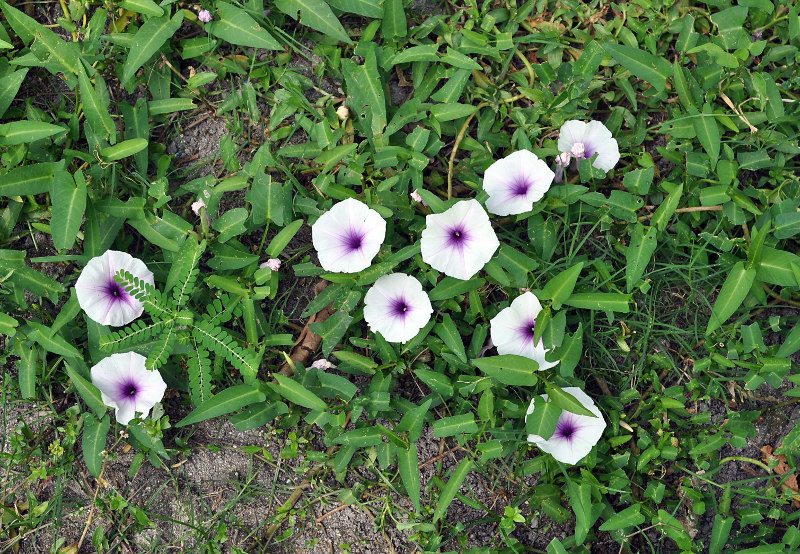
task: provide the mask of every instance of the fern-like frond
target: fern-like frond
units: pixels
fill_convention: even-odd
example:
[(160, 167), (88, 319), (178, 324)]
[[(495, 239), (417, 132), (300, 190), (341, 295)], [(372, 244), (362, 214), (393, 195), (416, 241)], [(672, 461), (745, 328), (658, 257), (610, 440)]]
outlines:
[(145, 324), (142, 320), (135, 321), (130, 325), (119, 331), (113, 332), (100, 338), (99, 345), (102, 350), (109, 351), (118, 350), (129, 346), (147, 341), (163, 331), (166, 327), (173, 324), (175, 320), (169, 319), (157, 320), (149, 324)]
[(189, 273), (185, 280), (179, 282), (173, 289), (173, 298), (177, 306), (179, 307), (183, 306), (194, 288), (199, 272), (198, 268), (193, 268)]
[(206, 310), (202, 317), (210, 323), (220, 325), (228, 322), (235, 315), (241, 315), (241, 297), (237, 296), (233, 298), (226, 294), (221, 294), (219, 298), (215, 298), (207, 305)]
[(170, 324), (165, 330), (157, 339), (145, 362), (145, 367), (150, 370), (157, 369), (163, 365), (167, 360), (172, 350), (176, 337), (175, 326)]
[(174, 308), (171, 301), (153, 286), (133, 275), (129, 272), (125, 270), (119, 270), (114, 277), (118, 284), (124, 288), (127, 292), (143, 303), (144, 308), (146, 312), (155, 318), (160, 319), (167, 319), (173, 316)]
[(193, 237), (189, 237), (179, 251), (173, 263), (168, 282), (172, 288), (172, 296), (176, 306), (179, 308), (184, 306), (191, 295), (195, 285), (199, 272), (197, 268), (200, 260), (206, 248), (206, 242), (203, 240), (198, 244)]
[(190, 392), (192, 403), (195, 407), (199, 405), (211, 396), (211, 361), (209, 355), (209, 351), (203, 347), (192, 337), (192, 342), (193, 350), (189, 354), (187, 364)]
[(251, 350), (246, 350), (240, 347), (232, 336), (223, 329), (206, 320), (200, 319), (192, 329), (192, 333), (203, 346), (229, 361), (234, 367), (240, 371), (246, 382), (256, 378), (258, 365), (256, 353)]

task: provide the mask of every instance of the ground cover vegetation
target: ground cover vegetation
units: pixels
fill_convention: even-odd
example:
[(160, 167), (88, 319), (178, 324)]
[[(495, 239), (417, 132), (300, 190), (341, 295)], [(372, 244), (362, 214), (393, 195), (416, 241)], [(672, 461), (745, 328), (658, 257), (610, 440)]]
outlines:
[[(3, 365), (0, 550), (19, 552), (245, 551), (458, 552), (793, 552), (799, 548), (797, 463), (800, 445), (797, 363), (800, 295), (798, 139), (800, 132), (800, 6), (791, 0), (449, 2), (440, 4), (383, 0), (114, 1), (0, 2), (0, 361)], [(179, 471), (210, 452), (222, 473), (230, 449), (247, 458), (246, 475), (232, 478), (223, 505), (192, 500), (201, 486)], [(368, 516), (368, 529), (343, 540), (319, 532), (343, 510)], [(163, 481), (145, 502), (136, 478), (149, 473)], [(219, 128), (210, 151), (184, 137)], [(163, 511), (169, 490), (181, 513)], [(246, 442), (226, 446), (220, 437), (237, 434)], [(255, 520), (236, 510), (252, 501)]]

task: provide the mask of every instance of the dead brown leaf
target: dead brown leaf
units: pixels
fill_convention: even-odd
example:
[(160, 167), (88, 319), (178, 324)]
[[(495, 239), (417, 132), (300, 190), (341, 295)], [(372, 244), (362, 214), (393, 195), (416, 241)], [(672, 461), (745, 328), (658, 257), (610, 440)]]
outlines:
[[(309, 358), (315, 353), (321, 342), (321, 337), (310, 330), (309, 325), (316, 322), (323, 322), (335, 312), (330, 305), (310, 317), (301, 331), (290, 352), (289, 357), (293, 363), (301, 363), (305, 365)], [(292, 376), (294, 371), (293, 366), (287, 360), (280, 365), (279, 371), (286, 376)], [(329, 284), (327, 281), (320, 281), (315, 285), (314, 290), (315, 296), (319, 295)]]

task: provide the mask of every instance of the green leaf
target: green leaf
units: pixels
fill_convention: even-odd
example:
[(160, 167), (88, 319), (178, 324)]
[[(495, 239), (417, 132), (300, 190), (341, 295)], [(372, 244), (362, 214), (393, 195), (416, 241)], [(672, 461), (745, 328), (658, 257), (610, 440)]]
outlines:
[(368, 130), (374, 136), (383, 132), (387, 123), (387, 113), (386, 100), (383, 85), (383, 80), (378, 70), (376, 56), (374, 50), (370, 50), (366, 53), (363, 65), (357, 65), (349, 59), (342, 59), (342, 69), (345, 78), (347, 97), (347, 104), (353, 113), (362, 118), (366, 117), (368, 122)]
[(780, 358), (787, 358), (799, 350), (800, 350), (800, 323), (796, 323), (782, 343), (775, 355)]
[(19, 325), (19, 322), (14, 318), (4, 313), (0, 312), (0, 333), (9, 337), (12, 337), (16, 335), (16, 329)]
[(275, 236), (267, 247), (266, 250), (266, 254), (271, 258), (277, 258), (291, 241), (302, 226), (303, 221), (299, 219), (290, 223)]
[(711, 316), (705, 333), (708, 335), (720, 327), (741, 305), (750, 290), (756, 276), (756, 270), (752, 268), (748, 269), (744, 268), (744, 263), (739, 261), (731, 270), (725, 280), (713, 307)]
[(553, 401), (546, 401), (540, 396), (536, 396), (534, 404), (534, 411), (526, 416), (525, 425), (525, 429), (527, 433), (536, 435), (548, 440), (554, 433), (562, 411)]
[(630, 171), (625, 174), (623, 178), (623, 183), (630, 193), (640, 195), (644, 195), (648, 194), (654, 177), (655, 166), (650, 166), (650, 167), (642, 169)]
[(728, 545), (728, 540), (734, 519), (733, 517), (724, 517), (720, 514), (716, 514), (715, 517), (710, 539), (708, 554), (720, 554), (724, 546)]
[(682, 196), (683, 188), (683, 184), (680, 184), (672, 191), (656, 210), (651, 219), (651, 225), (656, 227), (661, 234), (666, 228), (668, 223), (678, 206)]
[[(93, 132), (103, 137), (107, 140), (112, 139), (115, 143), (116, 137), (116, 127), (109, 113), (109, 108), (107, 104), (103, 103), (97, 94), (88, 77), (85, 69), (82, 63), (78, 63), (78, 78), (80, 90), (81, 103), (86, 120), (89, 124)], [(95, 75), (95, 82), (102, 82), (102, 77), (98, 71)]]
[(236, 45), (272, 50), (281, 50), (281, 45), (269, 32), (258, 24), (255, 20), (242, 9), (225, 2), (216, 2), (216, 7), (221, 18), (204, 25), (205, 30), (210, 34)]
[(434, 399), (430, 398), (420, 405), (407, 411), (402, 417), (395, 431), (400, 432), (408, 432), (409, 441), (414, 444), (420, 439), (425, 418)]
[(53, 334), (48, 327), (35, 321), (29, 321), (28, 325), (31, 329), (27, 332), (27, 336), (43, 347), (47, 351), (68, 358), (73, 358), (82, 359), (81, 354), (76, 347), (69, 343), (59, 335)]
[(458, 119), (469, 116), (478, 110), (477, 106), (469, 104), (451, 103), (447, 103), (445, 104), (434, 104), (430, 109), (431, 115), (436, 118), (439, 122), (444, 122)]
[(598, 310), (623, 313), (628, 313), (630, 309), (630, 303), (631, 297), (629, 294), (609, 293), (573, 293), (563, 304), (582, 309)]
[(469, 459), (464, 459), (454, 471), (446, 484), (440, 493), (433, 516), (432, 522), (434, 523), (444, 517), (450, 504), (451, 504), (463, 482), (472, 467), (472, 461)]
[(756, 278), (760, 281), (781, 286), (789, 286), (794, 287), (798, 286), (798, 282), (792, 267), (796, 265), (800, 266), (800, 256), (785, 251), (763, 246), (761, 253), (761, 258), (757, 264), (757, 269)]
[(66, 371), (79, 395), (86, 404), (98, 417), (102, 417), (107, 409), (102, 400), (100, 392), (94, 385), (79, 374), (69, 363), (65, 363)]
[(785, 239), (794, 236), (800, 232), (800, 212), (791, 212), (776, 214), (773, 220), (774, 228), (773, 233), (776, 238), (781, 239)]
[(137, 13), (143, 14), (156, 17), (160, 17), (164, 15), (164, 10), (151, 0), (123, 0), (120, 5), (124, 9)]
[(695, 109), (690, 109), (690, 113), (695, 112), (696, 117), (692, 119), (693, 126), (703, 148), (708, 155), (711, 161), (711, 168), (715, 167), (719, 157), (720, 147), (720, 134), (718, 125), (710, 104), (704, 104), (702, 115)]
[(397, 453), (398, 468), (404, 486), (409, 497), (418, 513), (420, 512), (420, 477), (418, 453), (417, 446), (413, 443), (409, 445), (408, 449), (398, 448)]
[(463, 294), (476, 289), (484, 284), (484, 279), (477, 279), (463, 280), (452, 277), (446, 276), (432, 289), (428, 295), (431, 301), (438, 301), (448, 299), (458, 295)]
[(641, 512), (641, 504), (634, 504), (615, 514), (605, 521), (598, 529), (602, 531), (610, 531), (638, 526), (646, 520), (645, 516)]
[(635, 77), (643, 79), (653, 85), (657, 90), (662, 91), (666, 88), (666, 79), (673, 73), (671, 64), (664, 59), (634, 47), (608, 43), (604, 43), (602, 46), (615, 60), (631, 72)]
[(190, 236), (185, 240), (177, 254), (170, 265), (170, 270), (166, 282), (164, 290), (169, 291), (179, 285), (179, 281), (188, 277), (193, 268), (197, 266), (201, 257), (205, 250), (206, 245), (205, 241), (198, 243), (196, 239)]
[(110, 418), (108, 414), (104, 415), (100, 421), (91, 414), (84, 414), (83, 418), (84, 422), (84, 426), (82, 440), (82, 452), (87, 468), (94, 477), (99, 477), (101, 471), (103, 459), (102, 453), (105, 449), (107, 436), (110, 428)]
[(51, 187), (50, 195), (52, 207), (52, 213), (50, 225), (54, 245), (58, 250), (71, 248), (80, 229), (86, 207), (87, 190), (85, 181), (82, 174), (77, 173), (78, 179), (74, 180), (72, 176), (65, 171), (55, 172)]
[(24, 68), (4, 76), (0, 81), (0, 117), (2, 117), (17, 95), (18, 91), (28, 72), (28, 68)]
[(643, 274), (657, 246), (656, 233), (656, 228), (651, 226), (646, 228), (642, 225), (637, 223), (630, 237), (630, 243), (627, 249), (626, 256), (626, 290), (630, 293)]
[(340, 370), (350, 372), (354, 370), (360, 374), (366, 374), (370, 375), (374, 374), (378, 364), (371, 359), (353, 352), (342, 350), (333, 352), (333, 355), (344, 364), (344, 367), (339, 367)]
[(355, 447), (363, 447), (374, 446), (383, 443), (384, 434), (381, 428), (377, 426), (369, 426), (355, 429), (346, 432), (340, 435), (333, 440), (334, 444), (338, 444)]
[(472, 360), (472, 364), (488, 375), (505, 385), (518, 386), (534, 386), (539, 380), (536, 374), (539, 369), (538, 363), (531, 359), (522, 356), (512, 355), (501, 355), (489, 357), (479, 358)]
[(571, 296), (581, 271), (584, 265), (583, 262), (580, 262), (561, 272), (548, 282), (543, 288), (539, 296), (543, 300), (551, 300), (554, 309), (560, 309), (565, 300)]
[(564, 377), (574, 377), (574, 369), (577, 365), (583, 352), (583, 332), (582, 323), (579, 323), (578, 330), (572, 335), (567, 335), (564, 339), (561, 346), (552, 354), (560, 360), (559, 373)]
[(253, 217), (253, 221), (257, 226), (269, 220), (279, 226), (284, 226), (284, 199), (283, 190), (280, 183), (273, 182), (271, 176), (260, 171), (255, 176), (251, 188), (247, 193), (246, 198), (252, 207), (251, 212)]
[(274, 7), (294, 19), (311, 28), (339, 41), (352, 44), (351, 39), (329, 6), (321, 0), (277, 0)]
[(39, 121), (19, 120), (4, 124), (0, 124), (0, 145), (10, 146), (34, 142), (66, 131), (64, 127)]
[(466, 363), (467, 359), (462, 339), (452, 319), (449, 314), (444, 313), (442, 323), (434, 325), (434, 333), (440, 337), (448, 348), (463, 362)]
[(249, 215), (246, 209), (242, 207), (238, 207), (227, 211), (212, 222), (212, 228), (219, 233), (217, 239), (221, 244), (232, 238), (241, 235), (247, 231), (244, 222), (248, 219)]
[(478, 432), (478, 427), (474, 419), (474, 414), (470, 412), (450, 417), (446, 417), (435, 421), (433, 425), (434, 438), (440, 438), (453, 436), (466, 433), (469, 434)]
[(302, 406), (314, 411), (327, 411), (327, 405), (323, 400), (296, 381), (279, 373), (275, 373), (273, 376), (277, 382), (268, 384), (280, 395), (296, 405)]
[(343, 310), (338, 310), (329, 317), (323, 322), (309, 324), (309, 329), (318, 335), (322, 338), (322, 347), (323, 353), (326, 357), (330, 356), (333, 350), (341, 341), (353, 320), (353, 316)]
[(395, 38), (404, 38), (407, 34), (407, 27), (406, 16), (402, 0), (384, 0), (382, 28), (382, 35), (386, 38), (390, 39)]
[(180, 27), (183, 21), (183, 10), (178, 10), (171, 20), (168, 16), (149, 18), (138, 30), (134, 38), (134, 43), (128, 54), (123, 68), (122, 81), (128, 83), (141, 66), (148, 61)]
[(428, 386), (435, 393), (446, 399), (452, 397), (454, 389), (449, 377), (438, 372), (424, 369), (414, 369), (414, 374)]
[(35, 345), (28, 341), (17, 341), (14, 346), (14, 354), (20, 359), (16, 361), (20, 391), (23, 398), (34, 398), (38, 373), (38, 356), (39, 350)]
[(147, 139), (137, 138), (122, 141), (116, 145), (102, 149), (99, 154), (105, 162), (111, 162), (131, 156), (148, 147), (148, 143)]
[(380, 0), (327, 0), (329, 5), (341, 11), (361, 15), (369, 18), (380, 19), (383, 15), (383, 9)]
[(596, 418), (597, 416), (583, 405), (582, 403), (573, 396), (560, 388), (556, 386), (546, 386), (546, 392), (550, 401), (561, 409), (579, 415)]
[(150, 116), (154, 116), (163, 114), (167, 114), (182, 111), (191, 110), (197, 107), (190, 98), (165, 98), (167, 99), (152, 100), (147, 103), (148, 112)]
[(256, 389), (249, 385), (242, 384), (233, 386), (218, 393), (204, 402), (184, 418), (177, 423), (175, 427), (180, 427), (198, 423), (205, 420), (227, 414), (240, 409), (250, 404), (264, 401), (266, 397), (264, 393)]
[(58, 162), (46, 162), (28, 165), (11, 170), (7, 174), (0, 176), (0, 196), (19, 196), (41, 194), (49, 191), (55, 172), (62, 170), (64, 166), (64, 161)]
[(242, 432), (264, 426), (280, 415), (289, 413), (289, 407), (283, 402), (265, 403), (252, 404), (229, 419), (239, 432)]

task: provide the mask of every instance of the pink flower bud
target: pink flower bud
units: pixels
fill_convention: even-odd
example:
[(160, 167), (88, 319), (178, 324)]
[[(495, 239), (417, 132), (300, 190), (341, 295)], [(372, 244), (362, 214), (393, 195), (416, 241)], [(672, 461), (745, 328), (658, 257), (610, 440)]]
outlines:
[(416, 202), (420, 202), (419, 203), (423, 202), (421, 195), (420, 195), (416, 189), (414, 191), (410, 193), (410, 197)]
[(335, 367), (332, 363), (325, 359), (319, 359), (312, 363), (312, 367), (319, 370), (326, 370)]
[(278, 259), (270, 259), (262, 264), (258, 267), (262, 268), (267, 268), (267, 267), (273, 271), (278, 271), (281, 266), (281, 261)]
[(210, 11), (203, 9), (205, 10), (201, 10), (198, 14), (198, 19), (202, 22), (207, 23), (211, 21), (212, 20), (212, 16), (210, 12)]
[(192, 203), (191, 208), (193, 212), (197, 215), (199, 215), (200, 209), (206, 207), (206, 205), (202, 198), (195, 201), (197, 202)]

